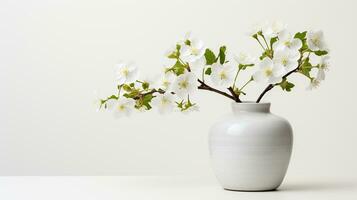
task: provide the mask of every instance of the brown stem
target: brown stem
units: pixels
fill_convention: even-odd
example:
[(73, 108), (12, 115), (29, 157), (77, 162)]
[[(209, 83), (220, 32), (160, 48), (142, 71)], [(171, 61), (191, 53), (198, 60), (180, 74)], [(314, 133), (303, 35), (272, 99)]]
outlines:
[(211, 91), (222, 95), (231, 99), (235, 101), (237, 101), (235, 97), (229, 94), (222, 91), (216, 89), (209, 86), (199, 79), (198, 80), (198, 81), (201, 85), (197, 88), (199, 89)]
[(269, 84), (259, 96), (256, 102), (257, 103), (259, 103), (263, 96), (275, 86), (273, 84)]
[[(269, 84), (263, 91), (259, 96), (256, 102), (257, 103), (259, 103), (265, 94), (272, 89), (277, 85), (280, 85), (278, 84)], [(291, 74), (295, 72), (299, 69), (300, 65), (297, 68), (289, 72), (282, 77), (283, 79), (290, 75)]]
[(230, 88), (227, 88), (235, 99), (235, 101), (241, 103), (242, 102), (239, 97), (234, 91), (232, 87), (228, 87)]
[[(229, 94), (214, 88), (213, 88), (205, 83), (199, 79), (198, 78), (198, 82), (201, 84), (198, 88), (198, 89), (211, 91), (222, 95), (231, 99), (237, 102), (241, 102), (241, 101), (237, 95), (236, 95), (231, 87), (227, 89), (233, 94), (231, 95)], [(165, 91), (161, 89), (155, 90), (157, 89), (154, 89), (150, 91), (149, 92), (143, 93), (133, 99), (139, 99), (146, 95), (152, 94), (157, 92), (162, 94), (166, 92)], [(172, 94), (174, 94), (173, 92)]]

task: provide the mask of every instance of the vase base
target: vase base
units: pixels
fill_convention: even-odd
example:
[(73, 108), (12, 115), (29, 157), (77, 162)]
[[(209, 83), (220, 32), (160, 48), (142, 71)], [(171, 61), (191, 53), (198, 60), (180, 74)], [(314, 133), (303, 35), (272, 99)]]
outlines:
[(257, 189), (253, 189), (251, 190), (247, 189), (249, 190), (245, 189), (235, 189), (223, 188), (224, 190), (236, 192), (272, 192), (277, 191), (277, 188), (271, 189), (262, 189), (264, 190)]

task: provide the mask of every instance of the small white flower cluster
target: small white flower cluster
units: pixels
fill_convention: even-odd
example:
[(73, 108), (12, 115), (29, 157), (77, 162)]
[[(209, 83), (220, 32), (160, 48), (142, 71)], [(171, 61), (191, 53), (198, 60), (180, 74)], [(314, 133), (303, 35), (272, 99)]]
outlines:
[[(295, 35), (291, 34), (286, 28), (286, 25), (279, 22), (275, 22), (271, 23), (266, 23), (259, 28), (255, 27), (252, 36), (261, 43), (262, 39), (266, 45), (262, 45), (264, 51), (271, 54), (264, 57), (257, 64), (260, 68), (253, 76), (254, 80), (258, 82), (263, 82), (271, 84), (277, 84), (283, 81), (284, 76), (290, 72), (297, 70), (301, 62), (305, 55), (308, 57), (311, 52), (323, 52), (327, 50), (323, 37), (322, 31), (310, 31), (306, 33), (306, 43), (307, 47), (306, 51), (301, 51), (303, 44), (303, 40)], [(325, 72), (327, 68), (329, 56), (321, 56), (320, 60), (320, 64), (318, 64), (318, 73), (316, 77), (312, 77), (306, 74), (310, 80), (310, 84), (307, 89), (314, 88), (318, 86), (321, 80), (324, 80)]]
[[(202, 41), (195, 38), (189, 33), (167, 51), (165, 55), (168, 62), (165, 66), (164, 72), (153, 81), (145, 80), (138, 80), (139, 76), (138, 69), (133, 63), (121, 63), (117, 65), (117, 74), (118, 94), (109, 96), (105, 99), (100, 100), (101, 107), (113, 110), (116, 116), (129, 116), (134, 109), (141, 111), (149, 110), (154, 106), (159, 112), (163, 114), (178, 110), (184, 113), (197, 110), (199, 106), (191, 100), (199, 89), (211, 91), (229, 98), (239, 103), (241, 95), (245, 95), (245, 87), (253, 81), (262, 82), (269, 84), (256, 101), (259, 102), (266, 92), (276, 86), (280, 86), (284, 91), (290, 91), (294, 84), (288, 81), (287, 77), (293, 73), (298, 73), (307, 77), (310, 81), (309, 89), (317, 87), (321, 81), (325, 79), (325, 72), (328, 68), (328, 52), (321, 31), (300, 32), (293, 34), (288, 31), (283, 23), (273, 22), (255, 28), (250, 35), (258, 42), (263, 51), (259, 59), (242, 52), (236, 55), (227, 54), (225, 46), (220, 47), (218, 54), (207, 48)], [(252, 74), (250, 79), (240, 88), (237, 84), (238, 74), (242, 71), (257, 65), (257, 70)], [(310, 61), (310, 54), (320, 58), (319, 64), (312, 65)], [(316, 77), (312, 75), (312, 69), (317, 69)], [(232, 57), (233, 61), (228, 60)], [(209, 76), (208, 80), (204, 79)]]

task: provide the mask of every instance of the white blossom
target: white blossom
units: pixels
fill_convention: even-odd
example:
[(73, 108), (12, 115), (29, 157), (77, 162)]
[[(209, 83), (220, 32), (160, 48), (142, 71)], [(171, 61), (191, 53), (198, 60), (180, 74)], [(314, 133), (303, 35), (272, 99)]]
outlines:
[(286, 26), (286, 25), (281, 22), (277, 21), (275, 21), (271, 23), (267, 23), (263, 26), (262, 31), (263, 35), (269, 40), (271, 39), (269, 38), (273, 38), (277, 36), (278, 36), (278, 34), (285, 30)]
[(327, 56), (322, 56), (320, 59), (320, 64), (319, 62), (317, 76), (316, 78), (321, 81), (321, 80), (325, 80), (325, 70), (326, 72), (329, 68), (329, 58), (331, 57)]
[(132, 64), (134, 63), (120, 63), (116, 66), (117, 68), (117, 81), (119, 85), (127, 83), (130, 83), (135, 82), (138, 76), (138, 71), (137, 67)]
[(246, 53), (242, 52), (241, 51), (238, 55), (234, 55), (233, 57), (235, 61), (239, 64), (244, 65), (254, 64), (256, 61), (256, 59), (250, 55)]
[(189, 41), (189, 44), (183, 43), (180, 50), (180, 56), (183, 61), (189, 63), (189, 64), (199, 59), (204, 55), (205, 51), (204, 43), (201, 40), (193, 39)]
[(286, 73), (291, 71), (297, 68), (298, 64), (298, 59), (300, 58), (300, 54), (299, 51), (286, 49), (279, 49), (274, 53), (274, 57), (273, 59), (274, 65), (280, 65), (284, 67)]
[(190, 41), (194, 39), (192, 35), (192, 33), (193, 32), (189, 31), (185, 33), (184, 37), (180, 40), (179, 44), (184, 44), (188, 41)]
[(253, 25), (247, 33), (249, 36), (252, 36), (256, 34), (261, 31), (262, 31), (262, 29), (263, 25), (261, 23), (257, 23)]
[(152, 99), (152, 105), (156, 106), (157, 107), (160, 114), (165, 114), (171, 112), (172, 112), (175, 107), (175, 96), (172, 94), (168, 92), (167, 92), (163, 94), (161, 94), (159, 93), (155, 95), (156, 97)]
[(192, 72), (188, 72), (186, 71), (185, 73), (178, 76), (175, 81), (173, 85), (172, 90), (177, 96), (183, 99), (190, 95), (194, 94), (198, 89), (198, 82), (196, 77)]
[(305, 89), (310, 90), (317, 88), (320, 84), (320, 80), (316, 79), (317, 78), (312, 78), (309, 85), (309, 86)]
[(268, 82), (266, 83), (273, 84), (278, 83), (282, 81), (282, 76), (284, 75), (285, 71), (283, 66), (279, 64), (278, 65), (274, 64), (274, 63), (271, 59), (266, 57), (259, 63), (259, 70), (253, 74), (253, 79), (258, 82)]
[(233, 84), (234, 78), (236, 74), (237, 70), (237, 68), (228, 64), (223, 64), (223, 65), (219, 63), (216, 63), (211, 66), (212, 72), (210, 76), (211, 78), (212, 83), (217, 86), (225, 87), (227, 88)]
[(297, 51), (302, 47), (302, 43), (300, 39), (296, 38), (294, 38), (294, 36), (285, 30), (278, 34), (278, 41), (273, 44), (273, 49), (277, 50), (280, 49), (284, 49), (286, 48), (290, 50)]
[(202, 56), (202, 57), (193, 62), (192, 61), (189, 65), (192, 72), (195, 73), (196, 76), (200, 76), (202, 73), (206, 65), (206, 60), (204, 56)]
[(162, 89), (166, 91), (171, 91), (172, 89), (173, 84), (176, 78), (176, 75), (171, 71), (167, 71), (169, 72), (165, 72), (164, 74), (159, 77), (158, 78), (158, 82), (152, 87), (157, 87)]
[(134, 100), (130, 98), (120, 97), (115, 103), (113, 107), (114, 116), (116, 117), (129, 116), (135, 108), (134, 109), (135, 104), (135, 100)]
[(307, 43), (309, 48), (314, 51), (323, 50), (327, 49), (326, 48), (326, 47), (323, 36), (323, 32), (321, 31), (309, 31), (307, 34)]

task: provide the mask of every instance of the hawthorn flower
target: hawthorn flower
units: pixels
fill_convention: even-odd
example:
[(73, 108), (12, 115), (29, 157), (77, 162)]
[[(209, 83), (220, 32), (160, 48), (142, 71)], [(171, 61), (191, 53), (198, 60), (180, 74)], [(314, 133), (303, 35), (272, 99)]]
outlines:
[(196, 76), (191, 72), (187, 72), (187, 70), (185, 73), (178, 76), (175, 81), (173, 85), (172, 90), (177, 96), (183, 99), (190, 95), (194, 94), (198, 88), (198, 84)]
[(131, 113), (134, 108), (135, 104), (135, 100), (134, 100), (130, 98), (120, 97), (115, 103), (114, 107), (113, 105), (113, 110), (115, 117), (130, 116)]
[(325, 71), (327, 71), (329, 66), (329, 62), (328, 61), (330, 57), (328, 56), (324, 56), (320, 58), (320, 62), (318, 66), (317, 79), (320, 80), (320, 81), (325, 79)]
[(280, 65), (284, 67), (286, 73), (291, 71), (297, 68), (298, 64), (298, 59), (300, 58), (300, 54), (298, 51), (286, 49), (279, 49), (274, 53), (274, 57), (273, 59), (274, 65)]
[(190, 31), (186, 32), (184, 36), (180, 42), (178, 43), (183, 44), (189, 43), (192, 39), (193, 41), (192, 33), (193, 32)]
[(308, 87), (306, 88), (309, 90), (311, 90), (317, 88), (320, 84), (320, 80), (319, 80), (316, 78), (312, 78)]
[(309, 31), (307, 35), (307, 43), (309, 48), (314, 51), (323, 50), (327, 49), (323, 38), (323, 32), (321, 31)]
[(171, 91), (173, 83), (174, 83), (176, 76), (173, 72), (169, 71), (167, 72), (165, 72), (164, 75), (159, 78), (160, 79), (157, 85), (159, 86), (156, 86), (166, 91)]
[(119, 85), (123, 85), (122, 84), (135, 82), (138, 76), (138, 70), (136, 66), (135, 66), (131, 63), (119, 63), (117, 66), (117, 81)]
[(152, 104), (157, 106), (158, 110), (160, 114), (165, 114), (173, 111), (173, 110), (175, 106), (175, 99), (174, 95), (168, 92), (167, 92), (163, 94), (156, 94), (156, 97), (152, 99)]
[(236, 67), (226, 64), (214, 63), (211, 68), (212, 70), (211, 77), (210, 75), (213, 84), (217, 86), (220, 86), (228, 88), (233, 83), (235, 75), (236, 75)]
[(251, 56), (250, 55), (243, 52), (240, 52), (238, 55), (234, 55), (233, 57), (235, 61), (239, 64), (244, 65), (254, 64), (255, 62), (255, 58)]
[(257, 23), (253, 25), (247, 33), (249, 36), (253, 36), (257, 34), (258, 34), (258, 32), (262, 31), (262, 24)]
[(188, 63), (190, 63), (194, 62), (199, 59), (204, 55), (205, 51), (204, 44), (201, 40), (193, 39), (191, 40), (187, 40), (181, 47), (180, 51), (180, 55), (182, 60)]
[(286, 25), (278, 21), (274, 21), (276, 22), (268, 23), (264, 26), (263, 25), (262, 31), (263, 35), (269, 39), (278, 36), (278, 34), (285, 30), (286, 26)]
[(191, 71), (197, 75), (197, 76), (201, 75), (201, 74), (204, 69), (206, 65), (206, 60), (204, 56), (202, 56), (202, 57), (193, 62), (192, 62), (189, 64)]
[(285, 72), (284, 68), (282, 65), (278, 64), (274, 64), (274, 62), (269, 58), (264, 58), (259, 64), (259, 70), (253, 74), (253, 79), (258, 82), (268, 82), (269, 84), (273, 84), (278, 83), (282, 81), (282, 77)]
[(294, 36), (285, 30), (278, 34), (278, 36), (279, 40), (273, 44), (273, 48), (276, 49), (282, 49), (286, 48), (290, 50), (297, 51), (302, 47), (302, 43), (300, 39), (296, 38), (294, 38)]

